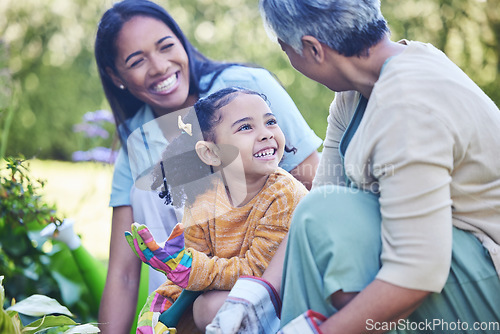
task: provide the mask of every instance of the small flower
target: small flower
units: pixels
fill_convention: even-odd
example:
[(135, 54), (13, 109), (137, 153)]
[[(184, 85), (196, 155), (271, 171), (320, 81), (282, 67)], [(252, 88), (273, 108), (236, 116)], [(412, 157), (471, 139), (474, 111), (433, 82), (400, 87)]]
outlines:
[(118, 153), (117, 151), (112, 151), (111, 149), (103, 147), (97, 147), (87, 151), (77, 151), (73, 153), (72, 158), (73, 161), (95, 161), (113, 164), (115, 162), (117, 157)]
[(100, 122), (104, 121), (105, 122), (114, 123), (114, 118), (112, 113), (108, 110), (102, 109), (103, 110), (98, 110), (93, 112), (91, 111), (87, 112), (83, 117), (84, 121), (87, 122), (91, 123), (96, 122)]
[(98, 125), (97, 124), (81, 123), (80, 124), (76, 124), (72, 129), (76, 132), (85, 132), (87, 137), (91, 138), (96, 137), (100, 137), (104, 139), (108, 138), (110, 133)]
[(72, 160), (75, 161), (79, 162), (82, 161), (89, 161), (89, 153), (86, 151), (74, 151), (72, 155)]
[(97, 161), (109, 163), (114, 163), (116, 159), (118, 153), (113, 151), (109, 148), (103, 147), (96, 147), (91, 150), (90, 151), (92, 160)]
[[(114, 123), (114, 118), (112, 113), (107, 110), (98, 110), (93, 112), (91, 111), (87, 112), (83, 117), (83, 122), (75, 125), (73, 127), (74, 132), (83, 132), (87, 138), (95, 138), (99, 137), (106, 140), (109, 136), (109, 132), (104, 127), (106, 122), (110, 123)], [(115, 162), (117, 156), (117, 152), (105, 147), (96, 147), (87, 151), (77, 151), (73, 153), (72, 158), (73, 161), (97, 161), (111, 164)], [(92, 141), (95, 145), (99, 142), (94, 139)]]

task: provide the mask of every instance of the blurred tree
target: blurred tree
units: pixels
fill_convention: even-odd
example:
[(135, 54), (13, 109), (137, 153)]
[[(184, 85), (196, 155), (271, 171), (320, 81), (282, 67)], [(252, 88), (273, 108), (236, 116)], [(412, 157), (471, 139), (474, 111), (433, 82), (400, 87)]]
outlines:
[(8, 140), (7, 155), (16, 155), (20, 153), (41, 158), (68, 159), (76, 148), (77, 139), (72, 126), (79, 121), (86, 111), (98, 109), (105, 103), (93, 59), (93, 41), (98, 17), (103, 10), (101, 1), (82, 1), (46, 0), (42, 2), (34, 0), (3, 0), (0, 5), (0, 34), (8, 44), (10, 49), (10, 58), (8, 63), (13, 79), (19, 82), (21, 87), (19, 103), (15, 110)]
[(499, 105), (500, 103), (500, 34), (500, 0), (486, 0), (486, 9), (485, 9), (489, 26), (490, 26), (493, 36), (491, 41), (485, 42), (485, 46), (492, 51), (495, 56), (496, 60), (496, 70), (493, 69), (492, 71), (495, 75), (495, 79), (490, 82), (486, 84), (484, 88), (487, 94)]
[[(41, 158), (69, 159), (81, 141), (73, 131), (73, 125), (79, 123), (83, 114), (89, 111), (108, 108), (100, 84), (93, 56), (93, 42), (98, 21), (104, 11), (112, 4), (112, 0), (1, 0), (0, 5), (0, 34), (10, 47), (10, 57), (8, 64), (14, 80), (19, 81), (22, 90), (9, 135), (7, 154), (23, 153), (28, 156), (36, 155)], [(259, 14), (256, 0), (155, 0), (170, 12), (196, 47), (209, 57), (220, 60), (245, 62), (265, 67), (273, 72), (286, 88), (311, 126), (319, 136), (324, 137), (329, 104), (335, 95), (326, 88), (310, 80), (293, 69), (275, 41), (267, 37)], [(499, 0), (382, 0), (382, 9), (389, 22), (394, 40), (404, 38), (429, 42), (441, 49), (474, 80), (500, 105), (500, 21)]]
[(411, 40), (418, 40), (431, 43), (443, 51), (477, 83), (481, 86), (496, 103), (500, 105), (500, 75), (500, 21), (499, 0), (382, 0), (382, 9), (388, 20), (395, 40), (403, 38)]

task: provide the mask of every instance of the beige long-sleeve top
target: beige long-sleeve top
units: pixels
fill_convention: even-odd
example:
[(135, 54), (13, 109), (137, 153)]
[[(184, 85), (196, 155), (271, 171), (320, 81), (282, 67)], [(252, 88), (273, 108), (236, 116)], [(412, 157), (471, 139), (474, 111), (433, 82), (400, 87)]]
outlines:
[(452, 246), (452, 225), (475, 233), (489, 250), (500, 276), (500, 131), (500, 111), (478, 86), (441, 52), (429, 44), (404, 41), (408, 46), (405, 51), (387, 62), (371, 94), (363, 117), (344, 155), (345, 169), (341, 168), (342, 160), (339, 148), (343, 136), (351, 120), (360, 97), (358, 92), (346, 92), (337, 94), (331, 106), (323, 153), (314, 186), (325, 184), (343, 184), (346, 175), (357, 187), (380, 193), (380, 207), (382, 219), (382, 267), (376, 278), (407, 288), (439, 292), (445, 284), (450, 269)]
[[(283, 169), (278, 168), (276, 172), (270, 175), (263, 188), (253, 199), (241, 207), (233, 207), (228, 199), (224, 185), (220, 181), (215, 189), (204, 194), (197, 198), (193, 206), (185, 210), (183, 221), (185, 228), (185, 247), (193, 256), (193, 260), (187, 290), (230, 290), (240, 276), (245, 275), (261, 276), (287, 233), (295, 207), (308, 191), (300, 182)], [(175, 300), (182, 289), (168, 281), (157, 290), (163, 295)]]

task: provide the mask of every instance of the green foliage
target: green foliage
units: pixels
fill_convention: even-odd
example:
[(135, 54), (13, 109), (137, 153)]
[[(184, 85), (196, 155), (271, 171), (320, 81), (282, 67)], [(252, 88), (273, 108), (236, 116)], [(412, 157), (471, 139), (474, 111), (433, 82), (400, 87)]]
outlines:
[(93, 58), (93, 41), (98, 20), (103, 10), (101, 1), (83, 1), (47, 0), (41, 2), (37, 0), (5, 0), (0, 6), (0, 34), (9, 45), (10, 55), (8, 66), (12, 73), (12, 79), (20, 83), (21, 93), (19, 103), (14, 112), (14, 120), (11, 127), (6, 155), (16, 155), (21, 152), (26, 156), (37, 156), (41, 158), (52, 158), (69, 160), (72, 152), (78, 149), (80, 134), (73, 133), (73, 125), (79, 122), (84, 112), (104, 108), (104, 97)]
[(44, 186), (43, 181), (30, 179), (26, 165), (20, 159), (7, 158), (5, 169), (0, 177), (0, 270), (7, 278), (7, 298), (17, 297), (24, 298), (31, 294), (38, 293), (60, 297), (56, 283), (50, 274), (50, 269), (45, 265), (49, 260), (47, 256), (36, 247), (28, 236), (29, 229), (39, 229), (55, 219), (55, 209), (42, 202), (40, 197), (36, 192)]
[[(10, 307), (5, 311), (3, 306), (4, 304), (4, 293), (3, 282), (4, 276), (0, 276), (0, 306), (0, 333), (11, 334), (38, 334), (43, 333), (50, 334), (65, 333), (63, 334), (78, 333), (98, 333), (99, 329), (91, 324), (82, 325), (78, 325), (75, 321), (68, 317), (72, 315), (67, 308), (61, 305), (55, 300), (42, 295), (33, 295)], [(42, 317), (29, 323), (24, 326), (21, 321), (19, 314)], [(49, 314), (60, 314), (52, 316)]]
[(18, 320), (14, 317), (9, 316), (9, 314), (5, 311), (3, 307), (5, 296), (5, 291), (3, 286), (3, 282), (4, 277), (0, 275), (0, 308), (1, 306), (0, 313), (0, 333), (18, 333), (18, 330), (16, 328), (16, 324), (19, 324)]
[(96, 316), (98, 310), (89, 308), (93, 301), (68, 248), (61, 243), (41, 238), (38, 232), (49, 223), (61, 221), (56, 214), (56, 208), (43, 202), (42, 197), (38, 194), (44, 186), (44, 181), (31, 178), (26, 160), (14, 158), (6, 158), (0, 169), (0, 273), (6, 277), (6, 293), (7, 301), (13, 299), (20, 300), (35, 294), (47, 295), (58, 300), (63, 300), (65, 304), (73, 308), (81, 319), (90, 319)]
[(44, 181), (32, 179), (29, 174), (29, 170), (26, 164), (26, 160), (14, 158), (6, 158), (5, 172), (0, 176), (0, 197), (2, 201), (0, 205), (1, 211), (0, 217), (1, 227), (10, 229), (16, 231), (20, 229), (26, 231), (26, 226), (35, 224), (42, 227), (56, 219), (54, 216), (55, 212), (55, 208), (49, 206), (41, 201), (41, 197), (37, 193), (44, 185)]

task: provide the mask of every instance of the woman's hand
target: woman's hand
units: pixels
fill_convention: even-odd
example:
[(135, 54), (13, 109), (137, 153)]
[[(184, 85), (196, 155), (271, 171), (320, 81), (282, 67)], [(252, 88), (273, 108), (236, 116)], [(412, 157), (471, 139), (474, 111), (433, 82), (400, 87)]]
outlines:
[(126, 231), (125, 236), (129, 245), (137, 256), (145, 263), (149, 265), (153, 268), (165, 274), (169, 279), (180, 287), (185, 288), (189, 280), (189, 276), (191, 269), (192, 259), (192, 255), (184, 249), (184, 228), (182, 224), (178, 223), (173, 230), (163, 247), (157, 244), (147, 227), (134, 222), (131, 227), (132, 232)]

